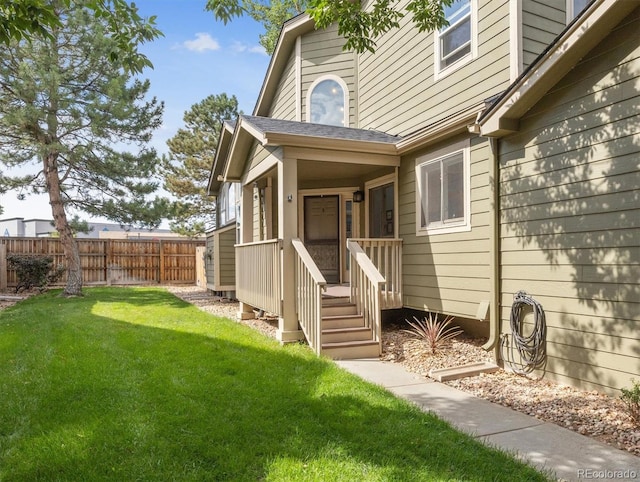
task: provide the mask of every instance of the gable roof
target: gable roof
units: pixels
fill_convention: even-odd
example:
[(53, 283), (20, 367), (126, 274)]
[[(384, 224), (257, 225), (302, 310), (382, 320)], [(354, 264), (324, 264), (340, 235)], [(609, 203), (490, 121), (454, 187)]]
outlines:
[(519, 119), (538, 101), (593, 48), (608, 35), (615, 26), (638, 6), (636, 2), (625, 0), (594, 0), (554, 41), (523, 73), (478, 119), (482, 136), (499, 137), (518, 130)]
[(253, 111), (253, 115), (266, 116), (270, 107), (271, 101), (277, 90), (280, 77), (286, 66), (288, 61), (290, 52), (292, 51), (299, 36), (311, 31), (315, 29), (315, 23), (311, 17), (307, 14), (303, 13), (285, 22), (280, 32), (271, 60), (264, 78), (262, 87)]
[(222, 183), (221, 175), (222, 175), (225, 162), (233, 136), (236, 124), (236, 120), (232, 121), (224, 121), (219, 137), (218, 143), (215, 154), (214, 160), (210, 174), (207, 189), (207, 194), (216, 196)]

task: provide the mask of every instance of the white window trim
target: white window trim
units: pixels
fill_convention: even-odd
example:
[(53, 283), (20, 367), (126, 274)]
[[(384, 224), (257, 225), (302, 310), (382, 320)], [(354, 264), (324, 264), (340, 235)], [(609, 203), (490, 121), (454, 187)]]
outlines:
[(575, 0), (566, 0), (566, 25), (567, 25), (573, 21), (573, 19), (581, 12), (575, 12)]
[[(230, 182), (224, 183), (220, 190), (219, 194), (216, 201), (216, 208), (217, 224), (216, 229), (221, 229), (230, 225), (235, 222), (236, 222), (238, 213), (237, 208), (239, 201), (238, 190), (239, 192), (239, 183)], [(231, 216), (223, 222), (221, 219), (221, 212), (224, 211)], [(232, 204), (229, 194), (231, 189), (234, 189), (234, 199)]]
[(296, 105), (296, 120), (300, 122), (302, 121), (302, 107), (301, 102), (302, 92), (302, 69), (301, 65), (302, 61), (301, 46), (301, 38), (299, 35), (296, 39), (295, 48), (295, 71), (296, 93), (295, 97)]
[(311, 122), (311, 95), (316, 86), (320, 83), (326, 80), (332, 80), (336, 82), (341, 86), (343, 93), (344, 112), (343, 123), (343, 127), (349, 127), (349, 93), (347, 83), (341, 78), (332, 74), (328, 74), (319, 77), (311, 84), (306, 93), (306, 122)]
[(470, 5), (471, 10), (470, 14), (471, 18), (471, 42), (470, 53), (459, 59), (449, 66), (441, 67), (440, 50), (440, 33), (438, 29), (434, 31), (433, 37), (434, 59), (434, 80), (437, 81), (447, 76), (472, 60), (478, 57), (478, 5), (477, 0), (471, 0)]
[[(416, 196), (416, 236), (437, 235), (442, 234), (471, 231), (471, 203), (470, 180), (470, 142), (467, 138), (467, 140), (454, 144), (417, 158), (415, 162)], [(434, 162), (458, 152), (462, 152), (464, 173), (463, 180), (463, 185), (465, 200), (465, 211), (462, 221), (454, 224), (447, 224), (435, 227), (422, 227), (421, 222), (422, 200), (421, 168), (425, 165)]]
[(522, 0), (509, 0), (510, 24), (509, 30), (510, 34), (509, 47), (510, 45), (510, 82), (514, 82), (524, 70), (522, 35)]

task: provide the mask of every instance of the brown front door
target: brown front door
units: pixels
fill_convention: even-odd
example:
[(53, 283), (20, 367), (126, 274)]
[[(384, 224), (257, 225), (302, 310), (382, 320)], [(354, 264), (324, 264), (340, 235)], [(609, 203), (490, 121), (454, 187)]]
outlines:
[(340, 257), (340, 236), (339, 195), (326, 195), (324, 196), (305, 196), (304, 201), (304, 241), (308, 251), (328, 283), (339, 283)]

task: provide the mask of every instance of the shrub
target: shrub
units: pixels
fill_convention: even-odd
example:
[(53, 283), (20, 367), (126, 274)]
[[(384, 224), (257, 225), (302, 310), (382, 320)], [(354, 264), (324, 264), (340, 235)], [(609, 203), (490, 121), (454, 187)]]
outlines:
[(18, 281), (18, 284), (15, 291), (28, 290), (36, 286), (40, 291), (44, 291), (48, 285), (58, 280), (64, 272), (64, 268), (61, 264), (53, 268), (53, 258), (49, 256), (29, 255), (17, 255), (14, 254), (6, 256), (9, 266), (15, 269)]
[(455, 318), (451, 316), (447, 316), (443, 321), (438, 320), (438, 315), (434, 313), (429, 313), (428, 316), (420, 320), (414, 316), (414, 321), (406, 320), (412, 329), (403, 331), (414, 335), (426, 342), (430, 349), (432, 354), (435, 354), (440, 347), (448, 341), (464, 332), (458, 327), (449, 325)]
[(631, 418), (636, 425), (640, 426), (640, 383), (634, 380), (633, 383), (633, 387), (630, 389), (621, 388), (622, 394), (620, 398), (624, 401), (627, 406), (628, 411)]

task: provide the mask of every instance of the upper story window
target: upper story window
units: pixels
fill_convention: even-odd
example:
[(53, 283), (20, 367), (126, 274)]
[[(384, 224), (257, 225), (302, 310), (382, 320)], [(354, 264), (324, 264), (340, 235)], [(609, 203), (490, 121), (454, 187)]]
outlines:
[(437, 51), (435, 58), (435, 69), (436, 79), (463, 64), (477, 55), (476, 29), (476, 0), (456, 0), (449, 6), (443, 6), (448, 25), (435, 32), (435, 43)]
[(571, 22), (574, 18), (584, 10), (591, 0), (567, 0), (567, 24)]
[(238, 209), (237, 197), (238, 183), (226, 183), (222, 185), (217, 198), (217, 216), (218, 220), (217, 227), (219, 228), (224, 226), (235, 220), (237, 216), (237, 207)]
[(309, 89), (307, 97), (307, 122), (337, 126), (348, 126), (347, 109), (348, 102), (347, 87), (343, 80), (335, 76), (325, 76), (316, 80)]
[(421, 157), (416, 160), (417, 192), (416, 198), (417, 228), (418, 235), (463, 231), (470, 229), (470, 199), (469, 148), (467, 142), (438, 152), (428, 156)]

